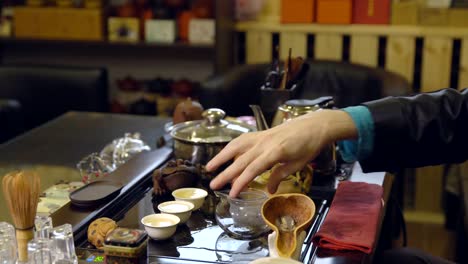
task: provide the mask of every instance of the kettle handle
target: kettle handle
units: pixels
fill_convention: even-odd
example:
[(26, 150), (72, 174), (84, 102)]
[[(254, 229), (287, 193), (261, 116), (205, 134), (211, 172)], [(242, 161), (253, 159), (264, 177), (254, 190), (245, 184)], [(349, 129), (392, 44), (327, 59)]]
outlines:
[(269, 127), (267, 123), (263, 113), (259, 105), (249, 105), (249, 106), (252, 110), (253, 111), (256, 122), (257, 130), (260, 131), (266, 130), (270, 128)]

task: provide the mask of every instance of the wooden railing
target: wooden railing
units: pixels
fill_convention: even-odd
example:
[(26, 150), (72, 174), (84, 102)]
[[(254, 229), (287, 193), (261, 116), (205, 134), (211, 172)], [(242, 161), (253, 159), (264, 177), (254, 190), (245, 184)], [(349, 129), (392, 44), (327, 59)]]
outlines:
[[(450, 86), (451, 75), (454, 71), (458, 73), (458, 88), (468, 87), (468, 29), (460, 28), (409, 26), (369, 25), (338, 25), (340, 26), (309, 24), (272, 24), (256, 22), (237, 23), (236, 30), (240, 32), (245, 32), (245, 39), (246, 63), (254, 63), (271, 61), (273, 45), (273, 34), (279, 33), (280, 58), (285, 58), (290, 47), (293, 51), (293, 55), (298, 56), (308, 57), (308, 50), (313, 50), (313, 56), (317, 59), (325, 59), (342, 60), (342, 53), (348, 53), (350, 62), (374, 66), (378, 66), (379, 56), (384, 56), (385, 65), (381, 65), (386, 69), (400, 74), (408, 79), (412, 83), (416, 81), (420, 82), (421, 91), (430, 91)], [(461, 55), (455, 59), (455, 64), (460, 66), (456, 69), (452, 69), (454, 46), (455, 41), (461, 43), (460, 47)], [(416, 45), (417, 38), (423, 40), (422, 54), (417, 54)], [(343, 51), (343, 38), (349, 38), (349, 50)], [(419, 80), (414, 80), (414, 70), (421, 72)], [(385, 54), (378, 53), (382, 50), (381, 44), (383, 39), (385, 44)], [(416, 64), (417, 60), (422, 62), (421, 66)], [(314, 39), (310, 44), (310, 37)], [(415, 65), (421, 68), (416, 70)]]
[[(448, 87), (455, 83), (458, 88), (468, 87), (468, 29), (460, 28), (411, 26), (376, 25), (349, 25), (281, 24), (254, 22), (243, 22), (236, 25), (237, 32), (245, 32), (245, 48), (245, 63), (259, 63), (271, 61), (274, 47), (277, 43), (280, 47), (279, 54), (281, 59), (286, 58), (290, 47), (294, 56), (311, 57), (318, 59), (344, 60), (344, 53), (349, 62), (373, 66), (378, 66), (400, 74), (409, 80), (413, 84), (418, 84), (417, 91), (426, 92)], [(442, 192), (442, 170), (440, 166), (418, 169), (416, 175), (414, 205), (414, 209), (420, 211), (441, 213), (440, 203)]]

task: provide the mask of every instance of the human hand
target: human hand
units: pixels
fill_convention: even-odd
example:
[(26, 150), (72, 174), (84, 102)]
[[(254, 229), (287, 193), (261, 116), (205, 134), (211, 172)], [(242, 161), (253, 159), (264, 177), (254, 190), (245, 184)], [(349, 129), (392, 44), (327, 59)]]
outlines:
[(278, 164), (272, 171), (268, 185), (269, 192), (274, 193), (283, 178), (303, 168), (306, 163), (314, 159), (326, 145), (337, 140), (357, 137), (357, 131), (351, 118), (347, 113), (339, 110), (320, 110), (291, 120), (269, 130), (244, 134), (230, 142), (225, 148), (208, 163), (206, 167), (207, 171), (213, 171), (230, 160), (235, 158), (234, 162), (214, 179), (210, 183), (211, 189), (218, 189), (233, 180), (230, 196), (235, 197), (258, 175)]

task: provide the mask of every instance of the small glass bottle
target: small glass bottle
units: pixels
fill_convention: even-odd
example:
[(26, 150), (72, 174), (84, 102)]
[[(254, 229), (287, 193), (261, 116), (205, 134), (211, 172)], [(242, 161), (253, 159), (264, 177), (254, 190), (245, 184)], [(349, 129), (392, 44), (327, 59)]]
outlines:
[(6, 222), (0, 222), (0, 263), (5, 264), (12, 264), (16, 263), (17, 257), (17, 246), (15, 232), (15, 228), (10, 224)]
[(53, 241), (48, 238), (34, 238), (28, 242), (28, 264), (50, 264), (54, 263), (55, 252), (53, 249)]
[(73, 236), (72, 226), (69, 224), (65, 224), (60, 226), (59, 226), (52, 229), (51, 236), (55, 250), (56, 254), (56, 259), (54, 263), (57, 264), (78, 264), (78, 259), (76, 255)]
[(34, 237), (37, 238), (45, 238), (49, 239), (50, 237), (53, 226), (51, 217), (47, 216), (36, 216), (35, 221), (35, 230)]

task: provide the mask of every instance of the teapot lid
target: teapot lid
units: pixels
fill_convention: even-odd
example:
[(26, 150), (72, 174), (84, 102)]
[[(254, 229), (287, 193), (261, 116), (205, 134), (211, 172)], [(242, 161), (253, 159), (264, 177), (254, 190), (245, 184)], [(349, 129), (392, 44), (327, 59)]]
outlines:
[(316, 107), (325, 108), (330, 107), (330, 104), (333, 104), (333, 97), (331, 96), (324, 96), (314, 99), (301, 99), (289, 100), (285, 102), (285, 105), (293, 107)]
[(223, 110), (216, 108), (212, 108), (205, 110), (202, 114), (203, 120), (190, 121), (181, 123), (174, 126), (171, 132), (171, 136), (176, 139), (193, 143), (226, 143), (244, 133), (254, 131), (252, 126), (238, 122), (233, 122), (224, 120), (225, 114)]
[(300, 115), (320, 109), (325, 108), (331, 108), (333, 105), (333, 97), (329, 96), (325, 96), (314, 99), (298, 99), (290, 100), (286, 101), (283, 105), (279, 107), (281, 111), (292, 113), (295, 115)]

